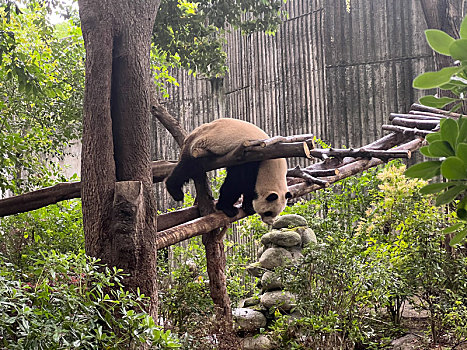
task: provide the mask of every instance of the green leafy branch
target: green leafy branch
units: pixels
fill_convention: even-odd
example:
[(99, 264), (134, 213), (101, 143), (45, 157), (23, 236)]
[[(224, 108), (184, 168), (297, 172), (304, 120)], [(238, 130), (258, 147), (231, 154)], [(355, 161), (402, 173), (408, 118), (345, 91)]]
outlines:
[[(444, 233), (456, 233), (450, 242), (451, 246), (463, 241), (467, 235), (467, 119), (461, 116), (458, 120), (446, 119), (441, 120), (439, 131), (428, 135), (426, 139), (429, 144), (419, 150), (424, 156), (438, 159), (422, 162), (411, 167), (405, 172), (405, 176), (427, 179), (442, 175), (447, 182), (427, 184), (419, 191), (424, 194), (437, 194), (436, 201), (437, 206), (448, 204), (461, 197), (457, 204), (456, 213), (460, 222), (445, 228)], [(433, 95), (422, 97), (419, 101), (425, 105), (440, 108), (453, 103), (452, 110), (458, 110), (463, 104), (467, 90), (467, 16), (461, 23), (460, 34), (461, 38), (456, 40), (442, 31), (430, 29), (425, 32), (428, 43), (433, 50), (441, 54), (452, 57), (455, 65), (451, 67), (447, 67), (435, 72), (427, 72), (420, 75), (413, 81), (413, 87), (420, 89), (428, 89), (437, 88), (450, 91), (455, 97), (438, 97)]]
[(453, 111), (457, 110), (461, 107), (466, 95), (467, 89), (467, 17), (461, 22), (460, 33), (460, 39), (456, 40), (443, 31), (435, 29), (430, 29), (425, 31), (427, 41), (431, 48), (436, 52), (443, 55), (452, 57), (454, 61), (454, 66), (442, 68), (441, 70), (433, 72), (426, 72), (416, 77), (413, 83), (413, 87), (420, 89), (429, 89), (438, 88), (442, 90), (450, 91), (455, 97), (439, 97), (432, 95), (425, 96), (420, 99), (421, 104), (433, 107), (440, 108), (450, 104), (454, 104)]

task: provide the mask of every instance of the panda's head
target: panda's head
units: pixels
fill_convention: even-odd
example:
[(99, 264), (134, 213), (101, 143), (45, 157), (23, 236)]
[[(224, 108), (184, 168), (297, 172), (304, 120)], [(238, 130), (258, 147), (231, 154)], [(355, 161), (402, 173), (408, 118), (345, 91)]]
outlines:
[(256, 193), (256, 197), (253, 201), (253, 207), (255, 211), (259, 214), (263, 222), (271, 226), (274, 220), (284, 209), (286, 205), (288, 199), (292, 197), (291, 193), (287, 191), (280, 193), (273, 191), (269, 191), (264, 193)]

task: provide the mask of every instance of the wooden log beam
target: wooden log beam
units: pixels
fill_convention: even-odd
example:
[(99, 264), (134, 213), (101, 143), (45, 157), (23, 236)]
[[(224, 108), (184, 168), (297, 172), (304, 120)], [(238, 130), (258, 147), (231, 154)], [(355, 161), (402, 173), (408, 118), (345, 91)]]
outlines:
[(408, 128), (400, 126), (388, 125), (383, 125), (382, 128), (384, 130), (396, 132), (398, 132), (404, 135), (409, 136), (419, 136), (424, 137), (429, 134), (433, 133), (433, 131), (429, 131), (416, 129)]
[(170, 212), (158, 215), (157, 220), (157, 231), (162, 231), (167, 229), (178, 225), (182, 223), (190, 221), (200, 217), (200, 214), (198, 206), (194, 206), (185, 208)]
[(3, 199), (0, 200), (0, 217), (29, 211), (33, 210), (68, 199), (79, 198), (81, 195), (81, 182), (72, 182), (70, 183), (61, 183), (54, 186), (45, 188), (21, 195)]
[(414, 128), (424, 130), (432, 130), (436, 128), (440, 125), (440, 120), (421, 120), (404, 118), (398, 117), (396, 117), (392, 119), (392, 124), (397, 126), (401, 126), (410, 128)]
[(411, 109), (411, 110), (416, 111), (421, 111), (433, 113), (442, 115), (443, 116), (447, 116), (453, 118), (460, 118), (461, 114), (453, 112), (432, 107), (430, 107), (414, 103), (416, 104), (412, 104)]
[(169, 113), (165, 107), (160, 104), (154, 104), (151, 108), (152, 115), (158, 119), (174, 138), (178, 145), (182, 147), (183, 142), (188, 134), (187, 132), (175, 118)]
[[(310, 174), (312, 172), (297, 166), (296, 168), (288, 170), (287, 175), (289, 177), (295, 177), (303, 179), (310, 183), (312, 183), (320, 185), (324, 187), (328, 187), (329, 185), (330, 184), (326, 181), (318, 178)], [(321, 170), (322, 173), (327, 173), (331, 172), (331, 174), (336, 175), (338, 172), (337, 168), (333, 170), (328, 171), (324, 170)]]
[(229, 226), (229, 224), (247, 216), (247, 215), (240, 207), (239, 212), (236, 217), (230, 218), (220, 211), (203, 217), (198, 218), (177, 226), (158, 232), (156, 241), (157, 249), (161, 249), (193, 237), (211, 232), (217, 228)]
[(434, 119), (438, 119), (440, 120), (447, 117), (444, 115), (424, 111), (412, 110), (408, 111), (409, 115), (410, 115), (422, 117), (430, 117)]
[[(368, 146), (357, 149), (307, 149), (302, 142), (294, 142), (290, 143), (278, 143), (265, 147), (257, 146), (249, 148), (247, 146), (245, 153), (239, 156), (236, 150), (222, 157), (206, 161), (200, 161), (207, 171), (248, 162), (273, 158), (292, 157), (300, 156), (305, 157), (311, 156), (322, 159), (335, 157), (340, 160), (346, 157), (365, 157), (369, 158), (376, 157), (383, 159), (396, 158), (408, 158), (408, 153), (401, 151), (368, 149)], [(0, 200), (0, 217), (26, 211), (37, 209), (66, 199), (79, 198), (81, 195), (79, 182), (73, 183), (63, 183), (52, 187), (5, 199)], [(154, 182), (161, 182), (167, 177), (176, 165), (175, 161), (156, 161), (151, 164)], [(307, 147), (313, 147), (312, 141), (307, 141)], [(397, 139), (395, 136), (390, 139)]]
[(419, 120), (428, 120), (439, 121), (445, 117), (443, 116), (432, 113), (416, 111), (410, 111), (409, 114), (390, 113), (389, 120), (392, 121), (396, 118), (410, 119)]
[[(203, 217), (198, 218), (180, 225), (158, 232), (158, 237), (156, 240), (156, 244), (159, 249), (172, 245), (176, 243), (211, 231), (216, 228), (223, 227), (248, 215), (241, 209), (236, 217), (230, 218), (221, 212), (217, 212)], [(378, 158), (363, 159), (344, 165), (338, 169), (338, 174), (334, 176), (329, 176), (324, 179), (329, 183), (333, 183), (361, 172), (370, 168), (384, 163), (384, 161)], [(292, 194), (293, 198), (297, 198), (324, 187), (316, 184), (310, 184), (303, 180), (298, 184), (289, 186), (289, 190)], [(421, 147), (424, 141), (422, 138), (417, 138), (395, 148), (395, 150), (403, 150), (411, 152)]]
[(298, 142), (309, 141), (313, 142), (314, 136), (313, 134), (304, 134), (300, 135), (296, 135), (284, 137), (285, 136), (276, 136), (269, 139), (263, 140), (250, 141), (246, 141), (242, 144), (246, 147), (257, 146), (265, 147), (278, 143), (285, 143)]
[[(384, 163), (384, 161), (378, 158), (374, 158), (370, 159), (360, 159), (337, 168), (340, 171), (337, 175), (324, 178), (324, 179), (331, 184), (348, 177), (373, 167)], [(315, 184), (309, 184), (305, 182), (288, 187), (293, 197), (293, 198), (300, 197), (318, 189), (322, 188), (322, 186)], [(414, 151), (421, 147), (424, 141), (424, 138), (418, 138), (408, 142), (395, 148), (395, 150), (406, 150), (410, 152)]]
[(175, 167), (178, 161), (171, 161), (162, 160), (158, 161), (155, 161), (151, 162), (151, 167), (153, 179), (154, 184), (155, 183), (162, 182), (172, 171)]
[(296, 166), (296, 167), (292, 169), (288, 169), (287, 173), (287, 177), (301, 177), (301, 173), (305, 173), (310, 176), (316, 177), (320, 177), (331, 176), (338, 174), (338, 170), (334, 168), (335, 169), (330, 169), (326, 170), (316, 169), (316, 170), (306, 167), (308, 168), (303, 168), (299, 166)]

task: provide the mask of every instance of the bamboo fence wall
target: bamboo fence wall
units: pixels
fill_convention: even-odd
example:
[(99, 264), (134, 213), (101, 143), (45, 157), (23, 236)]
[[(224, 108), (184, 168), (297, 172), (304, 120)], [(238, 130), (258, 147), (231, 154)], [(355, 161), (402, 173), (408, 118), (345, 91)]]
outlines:
[[(382, 135), (381, 125), (387, 122), (390, 112), (406, 112), (420, 94), (411, 87), (412, 79), (421, 72), (433, 69), (433, 59), (431, 50), (425, 42), (423, 30), (427, 27), (418, 0), (351, 0), (349, 11), (346, 0), (289, 0), (286, 5), (289, 16), (274, 36), (259, 33), (243, 36), (237, 31), (228, 34), (227, 46), (229, 73), (224, 79), (209, 80), (192, 77), (182, 70), (173, 73), (181, 86), (169, 86), (170, 97), (164, 102), (169, 110), (180, 119), (187, 130), (191, 130), (203, 123), (227, 116), (250, 121), (267, 131), (271, 136), (313, 133), (325, 142), (334, 146), (358, 147), (374, 141)], [(158, 122), (154, 122), (154, 159), (178, 159), (178, 148), (170, 136)], [(158, 189), (159, 208), (164, 209), (174, 205), (161, 184)], [(289, 168), (304, 160), (289, 159)]]

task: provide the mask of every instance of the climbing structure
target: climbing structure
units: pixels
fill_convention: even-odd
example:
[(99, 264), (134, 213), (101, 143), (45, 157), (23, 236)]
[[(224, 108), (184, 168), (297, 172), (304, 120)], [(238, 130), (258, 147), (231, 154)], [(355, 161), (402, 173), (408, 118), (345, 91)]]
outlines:
[[(389, 117), (391, 124), (381, 126), (383, 130), (390, 131), (389, 134), (374, 142), (358, 149), (338, 149), (332, 148), (324, 149), (314, 148), (313, 135), (298, 135), (287, 137), (275, 137), (267, 140), (245, 143), (229, 154), (215, 160), (206, 170), (211, 170), (225, 166), (244, 162), (277, 157), (295, 157), (299, 156), (309, 158), (312, 164), (306, 167), (296, 167), (289, 170), (287, 174), (289, 189), (295, 199), (345, 178), (354, 175), (395, 158), (410, 158), (412, 153), (423, 145), (425, 136), (438, 130), (441, 118), (459, 118), (460, 114), (416, 104), (415, 103), (407, 114), (400, 114), (392, 113)], [(229, 218), (221, 213), (213, 213), (206, 216), (200, 217), (197, 207), (191, 207), (180, 211), (161, 215), (158, 220), (158, 235), (157, 244), (159, 248), (166, 247), (185, 239), (208, 232), (216, 228), (227, 226), (231, 222), (246, 216), (242, 210), (235, 218)]]
[[(391, 124), (382, 126), (389, 134), (374, 142), (358, 149), (315, 148), (314, 136), (309, 134), (284, 137), (280, 136), (265, 140), (258, 140), (240, 145), (231, 152), (204, 165), (206, 171), (248, 162), (274, 158), (303, 157), (310, 159), (310, 166), (290, 168), (287, 175), (289, 190), (294, 198), (297, 198), (395, 158), (410, 158), (412, 153), (423, 145), (425, 136), (438, 130), (442, 118), (460, 118), (459, 114), (414, 104), (408, 114), (391, 114), (389, 118)], [(230, 322), (232, 316), (224, 273), (226, 260), (223, 243), (224, 230), (230, 223), (246, 216), (245, 212), (240, 209), (238, 215), (232, 218), (228, 217), (223, 213), (215, 210), (208, 180), (206, 178), (196, 180), (197, 205), (158, 216), (156, 246), (158, 250), (195, 236), (202, 235), (206, 251), (207, 267), (212, 298), (219, 311), (218, 315)], [(23, 195), (0, 200), (0, 217), (36, 209), (62, 200), (81, 197), (81, 183), (62, 183), (62, 184)], [(171, 133), (180, 145), (187, 133), (173, 117), (161, 106), (152, 107), (152, 113)], [(152, 162), (153, 182), (162, 182), (171, 172), (177, 162), (164, 160)]]
[[(289, 189), (295, 199), (345, 178), (354, 175), (395, 158), (410, 158), (412, 152), (421, 147), (426, 135), (438, 130), (441, 118), (459, 118), (460, 114), (420, 105), (415, 103), (407, 114), (392, 114), (388, 117), (391, 124), (383, 125), (382, 129), (391, 132), (384, 137), (358, 149), (338, 149), (332, 148), (324, 149), (314, 148), (313, 135), (300, 135), (285, 137), (275, 137), (268, 140), (261, 140), (242, 145), (231, 153), (217, 159), (208, 165), (207, 171), (245, 162), (278, 157), (309, 157), (312, 164), (306, 167), (296, 167), (288, 170), (288, 181)], [(207, 232), (217, 227), (222, 227), (245, 216), (241, 211), (237, 217), (229, 218), (221, 213), (210, 214), (203, 218), (200, 214), (197, 206), (158, 216), (158, 248), (162, 248), (191, 237)], [(0, 217), (36, 209), (68, 199), (81, 197), (79, 181), (70, 183), (63, 183), (47, 188), (21, 195), (0, 200)], [(159, 106), (152, 110), (154, 116), (159, 119), (175, 138), (182, 139), (186, 134), (163, 107)], [(176, 162), (163, 160), (152, 162), (153, 178), (154, 182), (162, 182), (170, 173)]]

